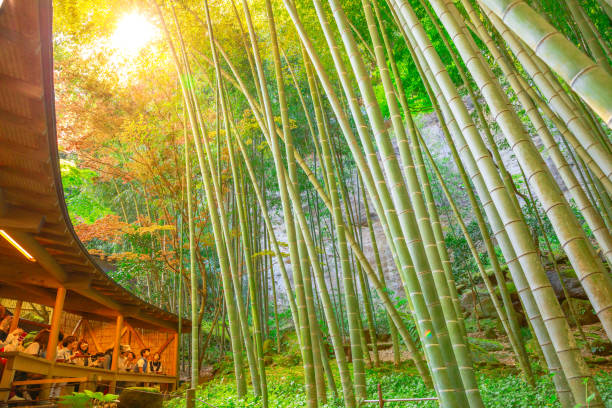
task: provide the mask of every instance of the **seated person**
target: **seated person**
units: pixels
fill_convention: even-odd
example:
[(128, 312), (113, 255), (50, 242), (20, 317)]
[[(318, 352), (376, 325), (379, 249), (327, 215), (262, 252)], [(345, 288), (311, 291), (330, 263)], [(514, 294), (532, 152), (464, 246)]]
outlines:
[(76, 336), (67, 336), (62, 342), (62, 347), (58, 351), (56, 355), (56, 361), (74, 364), (76, 357), (75, 353), (77, 349), (79, 342)]
[(145, 373), (147, 372), (149, 367), (148, 368), (149, 363), (148, 359), (150, 355), (150, 350), (149, 348), (145, 348), (140, 351), (141, 358), (137, 361), (136, 368), (136, 372), (141, 373)]
[(104, 364), (106, 359), (105, 353), (95, 353), (91, 358), (91, 362), (90, 367), (99, 368), (104, 368)]
[(90, 355), (88, 342), (83, 338), (78, 344), (74, 357), (74, 361), (77, 365), (84, 366), (89, 366), (90, 362), (91, 355)]
[(17, 328), (10, 333), (7, 337), (5, 341), (0, 343), (0, 349), (6, 352), (17, 351), (21, 351), (21, 345), (23, 341), (27, 334), (23, 329)]
[(109, 348), (103, 353), (104, 355), (104, 361), (103, 368), (107, 370), (110, 370), (112, 365), (112, 357), (114, 349), (112, 346), (111, 348)]
[(46, 350), (49, 339), (50, 333), (49, 329), (43, 329), (36, 335), (31, 343), (26, 347), (23, 350), (24, 353), (39, 357), (46, 357)]
[(125, 364), (125, 368), (124, 371), (132, 372), (136, 372), (136, 368), (137, 362), (136, 355), (131, 351), (129, 351), (126, 356)]
[(163, 374), (163, 366), (161, 361), (161, 357), (160, 353), (156, 352), (155, 354), (154, 352), (152, 359), (149, 363), (149, 369), (151, 373), (158, 374)]
[(120, 346), (120, 353), (118, 361), (118, 369), (121, 371), (126, 371), (126, 364), (127, 356), (131, 349), (130, 345), (123, 344), (121, 345)]
[(7, 338), (9, 333), (10, 327), (13, 317), (9, 315), (7, 315), (1, 320), (0, 325), (0, 341), (4, 342)]
[[(18, 350), (30, 355), (42, 358), (46, 358), (46, 351), (50, 335), (50, 331), (47, 329), (43, 329), (37, 333), (32, 341), (25, 348), (20, 344)], [(24, 386), (16, 390), (16, 395), (27, 400), (30, 399), (35, 398), (41, 387), (33, 386)], [(42, 377), (36, 374), (29, 374), (25, 372), (17, 371), (15, 374), (14, 381), (30, 380), (35, 379), (41, 379)]]

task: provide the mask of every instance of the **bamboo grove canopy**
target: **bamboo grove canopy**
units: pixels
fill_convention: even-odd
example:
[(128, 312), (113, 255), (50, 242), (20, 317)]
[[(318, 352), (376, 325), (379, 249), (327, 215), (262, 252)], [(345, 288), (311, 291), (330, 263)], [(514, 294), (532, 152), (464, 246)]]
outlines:
[[(59, 165), (54, 106), (51, 0), (26, 0), (22, 1), (4, 1), (0, 15), (0, 229), (5, 236), (0, 241), (0, 297), (31, 302), (53, 307), (57, 289), (61, 287), (68, 289), (63, 310), (94, 320), (114, 322), (117, 315), (122, 314), (127, 322), (136, 327), (172, 331), (178, 330), (178, 320), (176, 316), (140, 300), (111, 279), (88, 252), (75, 234), (64, 200)], [(183, 319), (185, 329), (190, 330), (190, 322)], [(10, 239), (16, 244), (11, 246)]]
[[(261, 187), (234, 115), (240, 115), (229, 102), (238, 94), (257, 124), (263, 146), (271, 152), (288, 243), (291, 278), (282, 261), (279, 266), (300, 343), (307, 405), (314, 408), (326, 399), (326, 380), (335, 391), (334, 379), (329, 374), (325, 341), (331, 343), (345, 407), (354, 407), (366, 396), (365, 365), (370, 358), (362, 327), (373, 327), (365, 281), (383, 305), (392, 329), (402, 339), (425, 383), (433, 386), (443, 407), (483, 407), (444, 235), (431, 189), (432, 178), (446, 185), (412, 116), (389, 35), (406, 47), (418, 73), (407, 80), (422, 82), (437, 116), (486, 248), (476, 248), (447, 187), (443, 187), (454, 211), (527, 383), (535, 382), (502, 267), (505, 262), (531, 330), (540, 347), (562, 407), (604, 405), (569, 326), (570, 313), (566, 316), (554, 291), (520, 202), (529, 201), (547, 218), (607, 334), (612, 336), (612, 282), (608, 265), (612, 258), (610, 227), (612, 87), (609, 38), (603, 38), (576, 0), (561, 1), (573, 20), (580, 47), (561, 34), (541, 11), (541, 1), (495, 0), (282, 1), (282, 5), (265, 0), (257, 4), (260, 19), (253, 21), (254, 3), (243, 0), (226, 12), (227, 19), (236, 19), (238, 45), (221, 41), (229, 34), (204, 2), (149, 2), (164, 32), (180, 83), (186, 124), (185, 145), (192, 145), (211, 223), (227, 308), (238, 397), (247, 392), (244, 370), (249, 369), (255, 394), (267, 398), (261, 326), (248, 218), (250, 203), (258, 203), (273, 253), (282, 258)], [(388, 293), (379, 260), (374, 264), (365, 256), (352, 207), (347, 199), (347, 184), (335, 150), (340, 147), (347, 150), (370, 207), (380, 221), (395, 269), (400, 278), (419, 337), (415, 342)], [(348, 331), (343, 330), (325, 274), (332, 269), (322, 261), (316, 229), (310, 223), (298, 176), (302, 171), (328, 212), (337, 274), (342, 276), (341, 305), (346, 311)], [(288, 88), (299, 94), (315, 161), (294, 146), (293, 114), (287, 103)], [(498, 136), (510, 149), (526, 183), (530, 198), (521, 197), (501, 157)], [(459, 90), (428, 32), (433, 24), (464, 85)], [(202, 111), (216, 106), (216, 139), (211, 139)], [(245, 300), (236, 277), (244, 260), (251, 296)], [(231, 192), (238, 218), (232, 222), (224, 205), (224, 187)], [(492, 283), (480, 257), (487, 253), (498, 286)], [(549, 157), (565, 188), (566, 196), (543, 157)], [(610, 0), (601, 0), (596, 6), (612, 17)], [(245, 198), (243, 183), (246, 168), (251, 195)], [(348, 15), (367, 21), (358, 31)], [(227, 50), (242, 46), (243, 61)], [(191, 173), (188, 147), (185, 151), (187, 181)], [(343, 341), (349, 333), (351, 368)], [(240, 242), (231, 239), (231, 228), (240, 228)], [(296, 75), (308, 79), (302, 94)], [(226, 186), (216, 174), (232, 173)], [(228, 152), (223, 166), (214, 152)], [(319, 327), (317, 305), (328, 336)], [(467, 106), (466, 95), (473, 102), (475, 117)], [(193, 363), (192, 383), (196, 385), (197, 366)], [(200, 85), (212, 89), (207, 100)], [(362, 320), (361, 299), (367, 312)], [(187, 183), (187, 197), (194, 187)], [(196, 363), (198, 349), (191, 352)], [(192, 289), (196, 285), (192, 267)]]

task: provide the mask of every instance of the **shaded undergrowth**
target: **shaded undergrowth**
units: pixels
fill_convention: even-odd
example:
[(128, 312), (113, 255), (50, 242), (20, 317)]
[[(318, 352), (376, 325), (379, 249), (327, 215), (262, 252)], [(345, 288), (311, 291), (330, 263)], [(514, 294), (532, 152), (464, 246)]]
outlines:
[[(495, 408), (519, 408), (560, 407), (555, 394), (551, 377), (546, 375), (538, 376), (535, 388), (529, 387), (519, 376), (515, 370), (481, 370), (477, 373), (484, 406)], [(381, 383), (384, 398), (414, 398), (435, 396), (434, 392), (426, 387), (412, 366), (406, 363), (397, 368), (389, 364), (385, 364), (380, 367), (367, 370), (367, 398), (376, 399), (378, 383)], [(267, 368), (269, 403), (270, 408), (294, 408), (306, 406), (301, 365), (291, 367), (273, 366)], [(245, 399), (236, 398), (232, 375), (220, 375), (212, 381), (199, 387), (196, 397), (207, 403), (199, 402), (195, 406), (199, 408), (214, 406), (219, 408), (262, 407), (261, 400), (250, 393)], [(601, 371), (594, 376), (607, 408), (612, 408), (612, 373)], [(417, 403), (405, 403), (385, 404), (386, 407), (437, 407), (437, 402), (421, 402)], [(179, 397), (166, 402), (166, 408), (185, 408), (185, 398)], [(334, 397), (330, 392), (327, 403), (322, 407), (343, 407), (342, 399)], [(376, 404), (366, 404), (362, 406), (376, 407)]]

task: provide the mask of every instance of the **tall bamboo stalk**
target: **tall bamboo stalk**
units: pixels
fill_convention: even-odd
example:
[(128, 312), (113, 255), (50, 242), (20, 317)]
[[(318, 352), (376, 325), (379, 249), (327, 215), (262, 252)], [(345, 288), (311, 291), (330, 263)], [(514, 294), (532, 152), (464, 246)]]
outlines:
[[(517, 257), (513, 246), (484, 179), (485, 173), (480, 171), (464, 136), (464, 132), (471, 137), (479, 138), (471, 121), (469, 114), (460, 99), (437, 54), (432, 54), (430, 58), (423, 57), (424, 50), (433, 51), (420, 25), (414, 25), (415, 33), (420, 39), (420, 44), (414, 39), (408, 21), (415, 22), (414, 14), (407, 10), (405, 14), (396, 13), (396, 18), (409, 48), (414, 50), (415, 58), (422, 66), (424, 75), (435, 96), (432, 100), (438, 102), (446, 120), (441, 122), (448, 125), (450, 132), (446, 140), (449, 146), (455, 146), (475, 186), (493, 230), (493, 235), (497, 238), (528, 317), (531, 323), (550, 370), (555, 374), (553, 378), (559, 397), (565, 407), (573, 407), (573, 399), (561, 367), (559, 359), (552, 346), (550, 338), (526, 279), (524, 270)], [(391, 11), (402, 10), (401, 4), (406, 2), (392, 1)], [(487, 152), (477, 156), (482, 160), (492, 160)], [(492, 176), (497, 173), (493, 164), (490, 171)], [(497, 184), (496, 189), (502, 190), (501, 184)], [(486, 233), (486, 228), (481, 228), (484, 237)], [(507, 312), (511, 313), (511, 308), (506, 307)], [(469, 181), (464, 181), (465, 186), (469, 185)], [(435, 77), (432, 72), (438, 72)], [(417, 45), (413, 49), (411, 44)]]
[(573, 88), (576, 92), (603, 120), (608, 126), (612, 126), (612, 76), (602, 67), (594, 62), (560, 33), (524, 1), (498, 0), (479, 0), (494, 12), (499, 18), (561, 77)]
[[(221, 230), (210, 181), (210, 175), (205, 166), (202, 152), (200, 131), (194, 110), (191, 90), (192, 82), (188, 76), (183, 76), (184, 72), (182, 68), (160, 8), (155, 4), (170, 47), (171, 52), (180, 81), (183, 96), (195, 145), (202, 178), (204, 182), (206, 197), (212, 223), (218, 257), (220, 262), (226, 307), (229, 323), (230, 338), (234, 355), (234, 369), (237, 388), (237, 394), (240, 398), (246, 394), (246, 382), (244, 376), (240, 330), (237, 322), (238, 318), (234, 300), (232, 295), (233, 291), (230, 273), (224, 244), (221, 234)], [(192, 361), (198, 361), (194, 357), (193, 349), (198, 343), (192, 341)], [(192, 319), (197, 322), (197, 314)]]

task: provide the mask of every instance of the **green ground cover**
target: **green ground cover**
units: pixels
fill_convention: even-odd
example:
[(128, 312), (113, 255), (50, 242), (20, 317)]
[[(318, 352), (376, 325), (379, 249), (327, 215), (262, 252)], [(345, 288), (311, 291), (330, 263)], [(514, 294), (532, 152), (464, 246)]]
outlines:
[[(515, 370), (505, 370), (497, 368), (493, 370), (480, 370), (478, 374), (480, 387), (485, 406), (493, 408), (519, 408), (560, 407), (555, 395), (551, 377), (544, 375), (538, 376), (536, 387), (532, 389), (520, 378)], [(410, 398), (435, 396), (432, 390), (427, 389), (410, 365), (404, 364), (397, 368), (389, 364), (385, 364), (378, 368), (367, 370), (367, 386), (368, 398), (375, 399), (378, 382), (382, 387), (384, 398)], [(304, 407), (306, 403), (304, 392), (301, 366), (286, 367), (272, 366), (267, 369), (270, 408), (285, 408)], [(218, 376), (212, 381), (198, 388), (197, 398), (218, 408), (261, 407), (261, 401), (250, 394), (246, 399), (237, 399), (232, 376), (228, 374)], [(609, 372), (601, 371), (594, 376), (607, 408), (612, 407), (612, 376)], [(385, 407), (416, 407), (425, 408), (438, 406), (436, 402), (422, 402), (418, 403), (404, 403), (386, 404)], [(165, 408), (185, 408), (185, 400), (179, 397), (167, 402)], [(342, 407), (342, 401), (331, 396), (325, 407)], [(198, 402), (196, 407), (208, 407), (204, 402)], [(376, 407), (375, 403), (363, 406)]]

